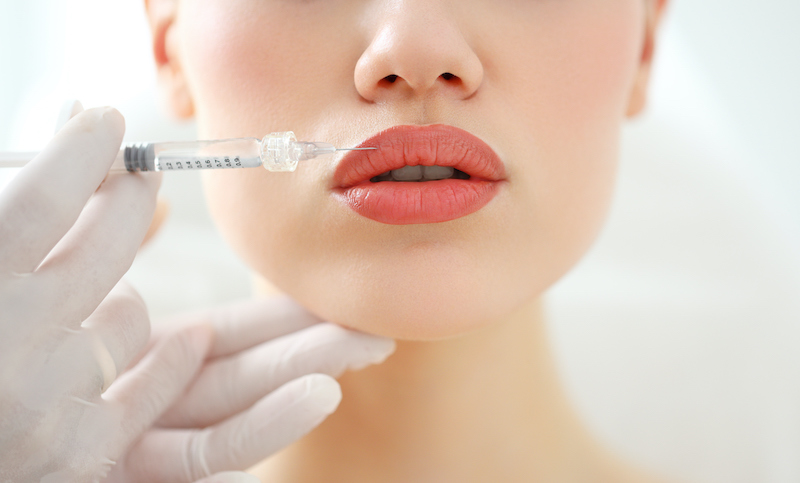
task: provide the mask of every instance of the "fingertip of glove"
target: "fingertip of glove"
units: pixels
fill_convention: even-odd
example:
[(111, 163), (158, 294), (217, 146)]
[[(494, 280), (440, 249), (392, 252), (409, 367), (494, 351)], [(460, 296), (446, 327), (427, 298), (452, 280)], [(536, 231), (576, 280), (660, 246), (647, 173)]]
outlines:
[(333, 413), (338, 407), (342, 398), (342, 394), (341, 389), (337, 381), (332, 377), (322, 374), (311, 374), (305, 377), (306, 395), (305, 399), (311, 404), (328, 414)]
[(99, 109), (100, 110), (103, 121), (109, 125), (113, 129), (123, 134), (125, 130), (125, 122), (124, 118), (120, 112), (116, 109), (112, 107), (104, 107)]
[(98, 107), (86, 110), (79, 113), (70, 120), (69, 124), (76, 123), (79, 129), (90, 132), (97, 132), (106, 135), (111, 134), (121, 138), (125, 130), (125, 122), (124, 118), (120, 112), (114, 108), (110, 107)]
[(383, 337), (379, 337), (375, 336), (374, 339), (373, 352), (376, 358), (376, 363), (380, 363), (386, 360), (389, 356), (395, 352), (396, 348), (396, 344), (395, 340)]

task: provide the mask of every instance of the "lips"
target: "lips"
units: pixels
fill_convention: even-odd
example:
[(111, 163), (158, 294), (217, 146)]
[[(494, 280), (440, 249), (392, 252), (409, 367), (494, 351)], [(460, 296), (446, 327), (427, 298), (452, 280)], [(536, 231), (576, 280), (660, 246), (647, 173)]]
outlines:
[[(505, 177), (505, 169), (497, 154), (483, 141), (464, 130), (448, 125), (409, 126), (392, 127), (362, 142), (359, 147), (377, 147), (377, 150), (352, 151), (343, 158), (334, 174), (334, 193), (339, 200), (360, 215), (386, 224), (415, 224), (444, 222), (466, 216), (479, 210), (491, 201), (497, 193)], [(373, 181), (380, 175), (407, 166), (434, 166), (451, 167), (468, 175), (468, 179), (446, 179), (414, 182), (396, 181)]]

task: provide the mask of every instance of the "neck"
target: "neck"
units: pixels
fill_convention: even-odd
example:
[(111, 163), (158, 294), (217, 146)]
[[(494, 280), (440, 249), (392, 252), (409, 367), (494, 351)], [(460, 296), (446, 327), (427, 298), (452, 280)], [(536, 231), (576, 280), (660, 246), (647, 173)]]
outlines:
[(340, 408), (312, 433), (269, 460), (256, 470), (263, 480), (282, 483), (314, 481), (359, 483), (364, 482), (429, 482), (452, 481), (471, 482), (594, 481), (598, 475), (598, 451), (574, 416), (560, 386), (548, 345), (541, 303), (537, 300), (491, 327), (465, 336), (437, 342), (398, 342), (397, 350), (385, 363), (345, 375), (339, 379), (344, 393)]

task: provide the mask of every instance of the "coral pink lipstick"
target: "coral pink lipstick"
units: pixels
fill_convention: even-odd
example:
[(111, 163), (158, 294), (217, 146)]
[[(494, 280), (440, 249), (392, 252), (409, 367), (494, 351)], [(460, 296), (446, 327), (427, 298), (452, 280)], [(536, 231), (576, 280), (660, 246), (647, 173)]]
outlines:
[(381, 132), (363, 142), (360, 146), (378, 147), (376, 150), (350, 152), (341, 161), (334, 174), (334, 192), (339, 200), (364, 217), (386, 224), (416, 224), (446, 222), (478, 211), (493, 199), (505, 177), (504, 166), (496, 153), (483, 141), (463, 129), (441, 124), (426, 126), (396, 126)]

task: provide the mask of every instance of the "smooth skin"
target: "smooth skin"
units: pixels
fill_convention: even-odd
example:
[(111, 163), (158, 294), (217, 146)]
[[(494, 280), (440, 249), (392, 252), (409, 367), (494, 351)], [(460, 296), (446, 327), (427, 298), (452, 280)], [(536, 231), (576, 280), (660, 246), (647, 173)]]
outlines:
[(273, 131), (294, 130), (299, 138), (326, 140), (342, 146), (355, 145), (377, 132), (398, 124), (451, 124), (479, 136), (500, 155), (508, 175), (501, 192), (479, 212), (445, 223), (395, 226), (364, 219), (336, 200), (332, 176), (340, 157), (304, 164), (294, 174), (278, 175), (260, 171), (207, 173), (204, 179), (210, 210), (224, 236), (255, 272), (261, 287), (274, 286), (319, 316), (343, 326), (398, 339), (398, 351), (387, 363), (340, 379), (345, 397), (339, 411), (317, 430), (258, 469), (265, 482), (414, 482), (652, 481), (613, 459), (584, 429), (563, 392), (547, 342), (542, 294), (585, 255), (604, 223), (614, 189), (621, 125), (644, 108), (657, 28), (667, 0), (147, 0), (155, 58), (165, 93), (178, 117), (196, 117), (201, 138), (260, 136)]

